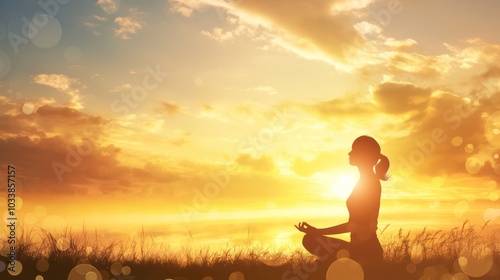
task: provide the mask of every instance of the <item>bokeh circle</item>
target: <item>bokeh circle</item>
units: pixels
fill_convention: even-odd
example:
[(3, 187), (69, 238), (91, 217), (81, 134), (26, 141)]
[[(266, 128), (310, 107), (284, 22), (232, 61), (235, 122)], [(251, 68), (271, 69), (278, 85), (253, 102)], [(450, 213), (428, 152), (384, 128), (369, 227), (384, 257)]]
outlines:
[(7, 269), (10, 275), (15, 276), (19, 275), (22, 271), (23, 270), (23, 266), (22, 263), (16, 260), (14, 263), (14, 265), (15, 269), (9, 269), (13, 267), (13, 265), (12, 267), (9, 262)]
[(238, 271), (234, 271), (236, 272), (231, 273), (229, 277), (229, 280), (244, 280), (245, 278), (242, 272)]
[(500, 111), (498, 111), (490, 115), (486, 121), (484, 131), (486, 139), (487, 139), (492, 146), (496, 147), (500, 147)]
[(491, 269), (493, 265), (493, 255), (492, 251), (488, 246), (483, 243), (478, 244), (470, 245), (461, 251), (458, 261), (461, 269), (465, 274), (469, 276), (478, 278), (483, 276), (488, 273)]
[[(49, 15), (45, 14), (40, 14), (34, 18), (30, 25), (32, 29), (28, 35), (31, 42), (36, 46), (40, 48), (49, 48), (53, 47), (58, 44), (61, 39), (62, 35), (62, 28), (60, 22), (55, 18)], [(42, 25), (37, 24), (36, 17), (46, 17), (46, 24)]]
[(333, 262), (328, 268), (326, 276), (326, 280), (364, 280), (364, 272), (360, 264), (353, 260), (348, 258), (340, 258)]
[(99, 271), (93, 266), (89, 264), (80, 264), (76, 266), (70, 271), (70, 272), (67, 279), (70, 280), (103, 280), (101, 275)]

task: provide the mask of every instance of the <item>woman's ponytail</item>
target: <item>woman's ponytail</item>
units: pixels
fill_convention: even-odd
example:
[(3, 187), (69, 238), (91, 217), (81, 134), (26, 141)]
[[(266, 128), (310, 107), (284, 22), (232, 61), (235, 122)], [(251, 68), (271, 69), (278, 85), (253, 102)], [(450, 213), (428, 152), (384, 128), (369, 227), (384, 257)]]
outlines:
[(375, 168), (375, 172), (377, 176), (378, 176), (380, 180), (387, 181), (390, 177), (391, 176), (387, 173), (390, 165), (389, 159), (384, 155), (382, 154), (380, 154), (379, 161), (376, 165)]

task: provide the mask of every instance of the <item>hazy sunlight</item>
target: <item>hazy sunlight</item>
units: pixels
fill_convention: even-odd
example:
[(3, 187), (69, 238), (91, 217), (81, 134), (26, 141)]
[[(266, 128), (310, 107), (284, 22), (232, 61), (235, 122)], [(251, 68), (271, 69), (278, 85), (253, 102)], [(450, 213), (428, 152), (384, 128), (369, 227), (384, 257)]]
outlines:
[(335, 181), (331, 187), (331, 192), (335, 198), (346, 199), (347, 199), (355, 186), (355, 185), (357, 181), (356, 177), (350, 174), (344, 174), (339, 176), (337, 180)]
[[(318, 235), (354, 241), (371, 242), (371, 250), (349, 250), (352, 260), (372, 252), (379, 262), (381, 247), (385, 257), (402, 276), (394, 279), (465, 279), (479, 274), (470, 272), (474, 262), (460, 250), (480, 247), (471, 232), (487, 233), (481, 229), (486, 222), (493, 233), (500, 237), (500, 68), (499, 1), (444, 0), (440, 1), (342, 0), (265, 1), (261, 0), (163, 0), (141, 1), (99, 0), (89, 1), (21, 0), (0, 3), (0, 177), (0, 220), (0, 280), (19, 274), (18, 279), (213, 279), (294, 279), (325, 280), (327, 265), (314, 274), (303, 273), (303, 262), (311, 271), (317, 243), (328, 238), (312, 240)], [(388, 181), (367, 180), (366, 186), (346, 203), (361, 175), (369, 174), (376, 161), (380, 177), (391, 175)], [(490, 276), (500, 280), (499, 246), (492, 246), (496, 262)], [(417, 264), (410, 257), (412, 243), (424, 260)], [(298, 249), (285, 264), (282, 248)], [(441, 232), (442, 239), (428, 240), (432, 230)], [(433, 263), (440, 254), (448, 254), (444, 263)], [(109, 243), (121, 254), (110, 255)], [(345, 258), (336, 251), (327, 258)], [(149, 254), (149, 243), (158, 255)], [(242, 254), (230, 250), (242, 247)]]

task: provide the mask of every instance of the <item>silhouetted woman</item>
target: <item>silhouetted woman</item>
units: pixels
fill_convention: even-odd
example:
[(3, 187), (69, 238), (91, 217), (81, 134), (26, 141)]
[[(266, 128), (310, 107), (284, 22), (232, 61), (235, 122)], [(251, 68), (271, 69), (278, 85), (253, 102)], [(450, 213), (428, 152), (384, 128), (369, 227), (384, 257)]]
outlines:
[[(358, 168), (361, 177), (346, 202), (347, 207), (349, 214), (348, 222), (326, 228), (318, 229), (305, 222), (300, 223), (294, 227), (305, 233), (303, 240), (303, 245), (309, 252), (319, 257), (321, 261), (336, 259), (336, 253), (342, 249), (346, 249), (349, 253), (350, 258), (363, 264), (366, 263), (381, 262), (383, 258), (383, 252), (376, 234), (380, 204), (381, 192), (381, 187), (380, 180), (388, 180), (387, 172), (389, 167), (389, 161), (387, 157), (381, 154), (381, 149), (376, 140), (368, 136), (361, 136), (356, 139), (352, 145), (352, 149), (349, 153), (349, 163)], [(340, 239), (325, 236), (336, 234), (346, 233), (350, 231), (350, 243)]]

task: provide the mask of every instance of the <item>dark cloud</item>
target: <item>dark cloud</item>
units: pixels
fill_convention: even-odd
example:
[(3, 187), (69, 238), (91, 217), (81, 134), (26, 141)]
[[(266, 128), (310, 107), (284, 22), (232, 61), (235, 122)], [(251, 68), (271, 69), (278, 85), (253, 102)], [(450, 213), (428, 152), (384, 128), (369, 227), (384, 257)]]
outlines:
[(165, 169), (154, 169), (152, 165), (145, 164), (143, 168), (135, 168), (122, 165), (119, 159), (121, 155), (121, 148), (111, 144), (103, 144), (107, 125), (109, 121), (99, 116), (89, 115), (68, 107), (60, 107), (45, 105), (40, 107), (32, 114), (23, 114), (21, 109), (23, 102), (14, 102), (4, 98), (0, 98), (0, 108), (4, 109), (0, 114), (0, 148), (2, 155), (0, 162), (0, 166), (5, 167), (9, 164), (13, 164), (19, 171), (19, 175), (25, 178), (25, 190), (27, 195), (43, 194), (55, 194), (82, 195), (90, 193), (98, 193), (109, 194), (117, 192), (128, 192), (133, 193), (139, 191), (139, 185), (145, 182), (158, 183), (168, 183), (179, 178), (175, 172)]

